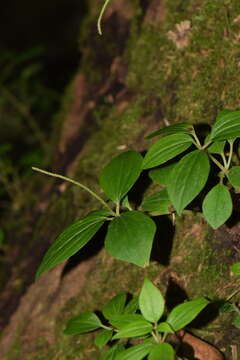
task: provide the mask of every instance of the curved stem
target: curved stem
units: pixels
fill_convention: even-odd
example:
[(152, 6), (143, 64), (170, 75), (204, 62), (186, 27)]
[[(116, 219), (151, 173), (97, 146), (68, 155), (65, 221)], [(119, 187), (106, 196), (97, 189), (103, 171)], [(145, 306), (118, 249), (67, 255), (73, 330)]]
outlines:
[(97, 27), (99, 35), (102, 35), (102, 32), (101, 23), (103, 15), (107, 7), (111, 0), (105, 0), (105, 1), (100, 12), (97, 23)]
[(226, 168), (216, 159), (215, 158), (215, 157), (210, 154), (209, 155), (209, 156), (214, 163), (221, 169), (221, 172), (222, 170), (225, 175), (226, 172)]
[(33, 170), (44, 174), (67, 181), (76, 185), (83, 189), (89, 193), (95, 198), (105, 207), (114, 215), (116, 215), (115, 214), (105, 201), (101, 198), (94, 192), (91, 190), (86, 186), (82, 184), (77, 181), (71, 179), (62, 175), (54, 173), (40, 169), (36, 167), (32, 167)]
[(225, 169), (228, 169), (228, 164), (224, 153), (221, 153), (221, 157), (222, 157)]
[(233, 152), (233, 146), (234, 140), (229, 140), (231, 141), (228, 141), (230, 146), (229, 155), (227, 164), (226, 169), (228, 170), (230, 166), (232, 158)]
[(202, 149), (202, 146), (194, 130), (191, 132), (191, 134), (193, 137), (195, 141), (194, 143), (198, 149)]

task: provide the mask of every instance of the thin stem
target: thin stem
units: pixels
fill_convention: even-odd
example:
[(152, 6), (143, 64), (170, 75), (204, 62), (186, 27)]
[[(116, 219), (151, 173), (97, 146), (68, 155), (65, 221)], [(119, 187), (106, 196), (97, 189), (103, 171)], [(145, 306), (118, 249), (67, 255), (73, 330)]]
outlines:
[(102, 35), (102, 31), (101, 24), (102, 18), (107, 7), (111, 0), (105, 0), (105, 1), (100, 12), (97, 23), (97, 27), (99, 35)]
[(107, 330), (114, 330), (110, 327), (106, 326), (102, 324), (101, 323), (101, 327)]
[(202, 150), (206, 149), (212, 142), (213, 141), (210, 141), (208, 142), (202, 146)]
[(191, 134), (193, 137), (195, 141), (195, 146), (196, 144), (197, 148), (202, 149), (202, 146), (194, 130), (191, 132)]
[(226, 169), (228, 170), (230, 166), (233, 154), (233, 146), (234, 140), (229, 140), (231, 141), (228, 141), (230, 146), (229, 155), (227, 164)]
[(157, 344), (158, 342), (159, 344), (159, 340), (157, 336), (153, 330), (151, 333), (153, 337)]
[(120, 204), (118, 201), (116, 204), (116, 216), (119, 216), (120, 214)]
[(228, 169), (228, 164), (224, 153), (221, 153), (221, 157), (222, 157), (225, 169)]
[(83, 189), (89, 193), (95, 198), (105, 207), (114, 215), (116, 215), (115, 214), (105, 201), (101, 198), (94, 192), (91, 190), (86, 186), (82, 184), (77, 181), (71, 179), (62, 175), (50, 172), (34, 167), (32, 167), (32, 169), (41, 173), (57, 178), (67, 181), (76, 185)]
[(226, 171), (226, 170), (224, 166), (222, 166), (222, 165), (213, 155), (209, 154), (209, 156), (214, 163), (221, 169), (221, 172), (222, 170), (225, 175)]

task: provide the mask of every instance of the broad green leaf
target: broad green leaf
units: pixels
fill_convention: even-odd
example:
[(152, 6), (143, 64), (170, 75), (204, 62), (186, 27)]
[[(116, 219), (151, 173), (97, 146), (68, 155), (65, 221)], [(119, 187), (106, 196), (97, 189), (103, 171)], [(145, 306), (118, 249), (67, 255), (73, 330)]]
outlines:
[(103, 329), (105, 330), (101, 330), (101, 332), (99, 332), (95, 338), (95, 342), (94, 340), (95, 345), (99, 347), (100, 348), (104, 346), (111, 340), (113, 333), (113, 331), (111, 330), (107, 330)]
[(148, 357), (148, 360), (174, 360), (175, 358), (175, 352), (173, 348), (170, 344), (166, 343), (163, 343), (153, 346)]
[(183, 328), (191, 322), (209, 303), (209, 301), (203, 297), (201, 297), (194, 300), (178, 305), (172, 310), (167, 318), (166, 322), (169, 323), (169, 324), (174, 331), (177, 331)]
[(229, 171), (227, 175), (228, 178), (232, 186), (233, 185), (235, 187), (240, 187), (240, 166), (233, 166)]
[(232, 324), (237, 328), (240, 329), (240, 315), (236, 316)]
[(145, 139), (149, 139), (160, 135), (168, 135), (178, 133), (191, 133), (193, 129), (193, 127), (191, 124), (182, 122), (184, 123), (180, 123), (172, 125), (166, 127), (153, 132), (146, 136)]
[(170, 325), (166, 322), (162, 322), (158, 324), (157, 328), (158, 332), (170, 333), (174, 333), (174, 332)]
[(231, 113), (232, 111), (233, 110), (228, 110), (227, 109), (219, 111), (216, 117), (216, 122), (220, 120), (221, 118), (227, 114)]
[(139, 296), (139, 305), (141, 312), (146, 320), (156, 323), (161, 317), (163, 313), (164, 309), (164, 299), (159, 289), (154, 285), (152, 283), (148, 278), (144, 278), (144, 283)]
[(171, 204), (168, 193), (166, 189), (164, 189), (159, 192), (143, 199), (143, 201), (141, 205), (141, 207), (143, 211), (147, 211), (152, 213), (152, 215), (157, 214), (159, 215), (168, 214), (171, 212), (169, 208), (170, 208)]
[(183, 209), (198, 195), (205, 185), (207, 180), (210, 168), (209, 160), (207, 155), (205, 151), (199, 150), (195, 150), (188, 154), (183, 157), (175, 166), (172, 172), (169, 184), (167, 188), (169, 195), (171, 201), (178, 214), (181, 215)]
[(58, 237), (48, 250), (44, 257), (40, 266), (37, 271), (36, 278), (40, 277), (42, 274), (57, 264), (61, 262), (66, 260), (80, 250), (98, 231), (105, 221), (107, 216), (110, 215), (110, 212), (103, 210), (99, 210), (91, 213), (82, 219), (76, 222), (63, 231)]
[(133, 263), (139, 266), (144, 267), (148, 265), (154, 236), (156, 229), (155, 223), (146, 215), (137, 211), (128, 211), (117, 217), (110, 223), (105, 241), (105, 247), (108, 253), (115, 258), (121, 260)]
[(113, 346), (107, 351), (101, 355), (100, 360), (116, 360), (116, 355), (124, 351), (125, 349), (123, 344), (116, 344)]
[(132, 322), (128, 324), (123, 327), (113, 336), (113, 340), (117, 339), (133, 337), (141, 336), (151, 332), (152, 330), (152, 324), (147, 321), (144, 319), (138, 319), (140, 320), (135, 320)]
[(138, 152), (132, 151), (128, 151), (121, 154), (112, 160), (102, 171), (100, 178), (100, 184), (102, 188), (109, 198), (114, 202), (119, 203), (120, 201), (132, 187), (138, 178), (141, 172), (142, 156)]
[(149, 173), (150, 178), (155, 182), (160, 185), (168, 186), (166, 185), (168, 185), (171, 173), (175, 165), (175, 162), (174, 164), (166, 165), (156, 169), (151, 170)]
[(231, 266), (231, 272), (232, 272), (236, 275), (240, 275), (240, 262), (236, 263)]
[(68, 322), (64, 331), (64, 334), (69, 335), (85, 333), (99, 328), (102, 326), (101, 322), (95, 313), (91, 312), (85, 312), (85, 313), (79, 316), (74, 317), (68, 321)]
[(109, 320), (110, 319), (114, 316), (123, 313), (123, 312), (125, 305), (127, 296), (126, 293), (120, 293), (115, 296), (103, 307), (102, 311), (105, 318)]
[(227, 141), (216, 141), (212, 143), (207, 149), (209, 153), (217, 154), (221, 154), (224, 153), (224, 149), (226, 142)]
[(120, 315), (116, 315), (112, 317), (110, 321), (111, 325), (118, 329), (121, 329), (127, 325), (135, 321), (142, 320), (146, 321), (145, 320), (144, 317), (140, 314), (124, 314)]
[(210, 140), (226, 140), (233, 139), (240, 136), (240, 112), (239, 110), (237, 111), (230, 111), (226, 112), (219, 117), (218, 121), (216, 121), (212, 127), (212, 129), (210, 135)]
[(191, 146), (192, 142), (192, 138), (188, 135), (179, 133), (181, 134), (175, 134), (164, 137), (159, 140), (150, 147), (148, 151), (143, 160), (142, 167), (144, 169), (146, 169), (160, 165), (164, 163), (173, 158), (184, 151)]
[(127, 304), (124, 310), (124, 314), (133, 314), (137, 311), (139, 304), (138, 306), (139, 302), (139, 298), (138, 296), (134, 296)]
[(233, 206), (231, 196), (229, 191), (227, 187), (222, 184), (218, 184), (211, 189), (208, 193), (204, 199), (202, 207), (203, 209), (203, 214), (207, 222), (215, 229), (224, 224), (231, 215)]
[(139, 344), (131, 347), (125, 350), (117, 355), (116, 360), (142, 360), (143, 358), (149, 354), (150, 350), (153, 345), (148, 343), (142, 343), (144, 344)]

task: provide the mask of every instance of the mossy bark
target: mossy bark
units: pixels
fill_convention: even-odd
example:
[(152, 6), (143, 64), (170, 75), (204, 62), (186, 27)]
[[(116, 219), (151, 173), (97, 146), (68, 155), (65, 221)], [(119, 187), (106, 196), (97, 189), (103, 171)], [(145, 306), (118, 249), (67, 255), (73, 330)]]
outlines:
[[(130, 3), (124, 0), (112, 3), (106, 14), (101, 38), (96, 33), (96, 5), (93, 0), (89, 4), (89, 14), (81, 35), (81, 45), (85, 46), (79, 72), (66, 92), (63, 109), (58, 119), (57, 134), (53, 135), (57, 150), (53, 160), (53, 168), (73, 175), (99, 193), (97, 178), (102, 168), (112, 157), (129, 148), (144, 151), (148, 145), (144, 140), (144, 135), (158, 128), (181, 121), (189, 122), (198, 126), (212, 124), (218, 111), (222, 109), (237, 109), (239, 105), (240, 62), (239, 57), (240, 25), (240, 4), (238, 0), (227, 1), (207, 0), (157, 0), (142, 2), (136, 0)], [(199, 213), (189, 211), (172, 226), (167, 216), (159, 220), (159, 228), (151, 264), (146, 270), (110, 258), (100, 246), (96, 249), (90, 248), (68, 265), (63, 274), (63, 265), (59, 266), (30, 287), (2, 335), (2, 358), (9, 360), (52, 359), (99, 359), (101, 352), (93, 344), (94, 335), (65, 337), (62, 332), (67, 319), (86, 310), (99, 310), (107, 300), (121, 290), (137, 294), (144, 276), (148, 275), (167, 296), (167, 304), (169, 309), (179, 301), (200, 296), (206, 296), (212, 299), (225, 298), (239, 285), (229, 270), (231, 264), (239, 260), (240, 239), (238, 220), (234, 226), (228, 224), (215, 231), (211, 230)], [(52, 195), (55, 211), (49, 206), (34, 235), (37, 245), (45, 236), (45, 249), (61, 227), (56, 219), (60, 214), (63, 224), (81, 216), (98, 206), (96, 202), (77, 189), (65, 189), (61, 184), (62, 200), (56, 200), (56, 194)], [(239, 346), (239, 331), (231, 325), (232, 315), (213, 312), (205, 315), (205, 321), (197, 324), (194, 333), (213, 344), (222, 351), (227, 360), (231, 358), (233, 346)], [(46, 289), (47, 296), (42, 296), (40, 290)], [(29, 308), (28, 303), (32, 298), (36, 299)], [(102, 241), (103, 233), (95, 240)], [(51, 223), (51, 230), (45, 226)], [(24, 320), (20, 314), (24, 310)]]

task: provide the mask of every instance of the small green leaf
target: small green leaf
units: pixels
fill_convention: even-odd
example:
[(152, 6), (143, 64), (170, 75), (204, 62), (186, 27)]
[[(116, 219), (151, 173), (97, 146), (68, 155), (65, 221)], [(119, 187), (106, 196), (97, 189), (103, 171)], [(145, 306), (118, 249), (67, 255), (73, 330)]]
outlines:
[(168, 185), (171, 173), (175, 165), (175, 163), (172, 164), (163, 166), (159, 168), (151, 170), (149, 173), (150, 178), (155, 182), (160, 185), (168, 186), (166, 185)]
[(199, 150), (195, 150), (188, 154), (183, 157), (175, 166), (172, 172), (168, 187), (167, 188), (169, 195), (169, 197), (178, 214), (181, 215), (183, 209), (198, 195), (205, 185), (207, 180), (210, 168), (209, 160), (207, 155), (205, 151)]
[(237, 328), (240, 329), (240, 315), (236, 316), (232, 324)]
[(143, 320), (145, 321), (144, 317), (140, 314), (124, 314), (120, 315), (117, 315), (113, 316), (110, 320), (111, 325), (116, 328), (118, 329), (122, 329), (123, 328), (127, 325), (134, 322), (139, 320)]
[(191, 146), (192, 142), (192, 138), (188, 135), (179, 133), (181, 134), (175, 134), (164, 137), (159, 140), (150, 147), (148, 151), (143, 160), (142, 169), (146, 169), (160, 165), (164, 163), (173, 158), (184, 151)]
[(144, 267), (148, 265), (154, 236), (156, 229), (155, 223), (146, 215), (137, 211), (128, 211), (117, 217), (110, 223), (105, 241), (105, 246), (108, 253), (115, 258), (121, 260), (133, 263), (139, 266)]
[(121, 314), (124, 310), (126, 300), (127, 296), (126, 293), (120, 293), (115, 296), (104, 306), (102, 311), (105, 318), (109, 320), (109, 318), (110, 320), (113, 316)]
[(235, 312), (236, 310), (234, 306), (234, 305), (227, 301), (222, 300), (222, 301), (219, 307), (218, 308), (219, 312), (224, 313), (228, 313)]
[(165, 189), (164, 189), (159, 192), (143, 199), (143, 201), (141, 205), (141, 207), (143, 211), (147, 211), (152, 213), (152, 215), (157, 214), (159, 215), (168, 214), (171, 212), (169, 208), (170, 208), (171, 204), (168, 194), (167, 190)]
[(174, 360), (175, 358), (175, 352), (173, 348), (170, 344), (166, 343), (163, 343), (153, 346), (148, 357), (148, 360)]
[(168, 323), (175, 332), (183, 328), (193, 320), (209, 303), (209, 301), (203, 297), (201, 297), (194, 300), (178, 305), (172, 310), (167, 318), (166, 322)]
[(161, 317), (163, 313), (164, 309), (164, 299), (159, 289), (154, 285), (152, 283), (148, 278), (144, 278), (144, 282), (139, 298), (139, 305), (141, 312), (146, 320), (156, 323)]
[(166, 322), (162, 322), (158, 324), (157, 328), (158, 332), (170, 333), (174, 333), (174, 332), (170, 325)]
[(203, 204), (203, 214), (208, 223), (215, 229), (224, 224), (231, 215), (232, 211), (232, 200), (229, 191), (226, 186), (222, 184), (218, 184), (211, 189), (204, 199)]
[(110, 215), (110, 212), (103, 210), (99, 210), (91, 213), (82, 219), (76, 222), (63, 231), (58, 237), (48, 250), (44, 257), (40, 266), (37, 271), (36, 278), (40, 277), (42, 274), (57, 264), (61, 262), (66, 260), (80, 250), (98, 231), (105, 221), (107, 216)]
[(137, 310), (139, 306), (139, 298), (138, 296), (134, 296), (128, 303), (125, 308), (124, 310), (124, 314), (134, 314)]
[(218, 154), (222, 154), (224, 152), (224, 148), (226, 143), (226, 141), (216, 141), (212, 143), (207, 149), (209, 153)]
[(240, 136), (240, 112), (239, 110), (237, 111), (228, 111), (218, 117), (218, 119), (214, 124), (211, 131), (210, 136), (210, 140), (226, 140), (233, 139)]
[(116, 344), (107, 351), (103, 354), (101, 355), (100, 360), (116, 360), (116, 355), (124, 351), (125, 349), (123, 344)]
[(233, 185), (235, 187), (240, 187), (240, 166), (233, 166), (229, 171), (227, 175), (228, 178), (232, 186)]
[(152, 344), (146, 343), (142, 343), (144, 344), (139, 344), (131, 347), (125, 350), (117, 355), (116, 360), (140, 360), (144, 359), (144, 357), (148, 355), (152, 346)]
[(106, 329), (102, 330), (101, 329), (101, 333), (100, 331), (95, 338), (95, 342), (94, 342), (97, 347), (101, 348), (107, 344), (111, 339), (113, 334), (113, 331), (111, 330), (104, 330)]
[(193, 127), (191, 124), (182, 122), (184, 123), (182, 123), (174, 124), (153, 132), (146, 136), (145, 139), (149, 139), (160, 135), (168, 135), (178, 133), (190, 133), (193, 131)]
[(101, 322), (97, 316), (97, 315), (92, 312), (85, 312), (85, 313), (79, 316), (74, 317), (68, 321), (68, 322), (64, 331), (64, 334), (69, 335), (85, 333), (99, 328), (102, 326)]
[(236, 263), (231, 266), (231, 272), (232, 272), (236, 275), (240, 275), (240, 262)]
[(142, 156), (138, 152), (132, 151), (128, 151), (121, 154), (112, 160), (102, 171), (100, 178), (100, 184), (102, 188), (109, 198), (114, 202), (119, 203), (120, 201), (132, 187), (138, 178), (141, 172)]
[(132, 322), (128, 324), (123, 327), (113, 336), (113, 340), (124, 338), (135, 337), (145, 335), (148, 333), (150, 333), (152, 330), (152, 326), (149, 322), (144, 319), (138, 319), (140, 320), (135, 320)]

